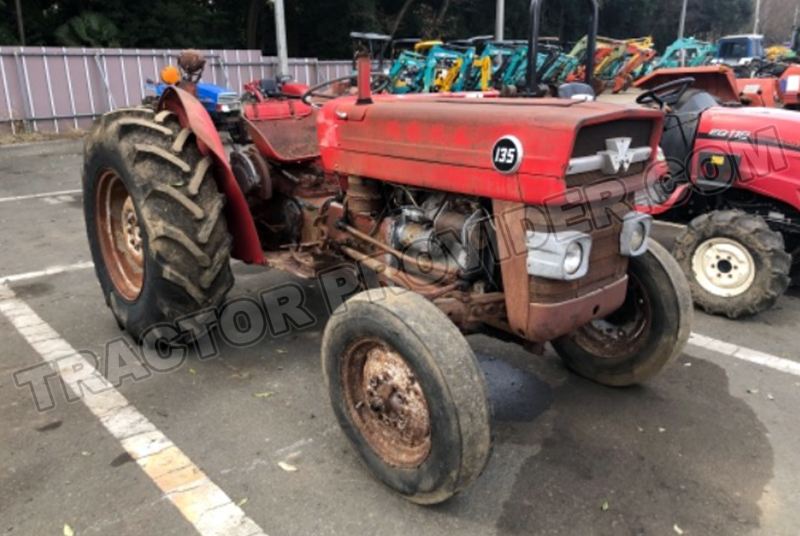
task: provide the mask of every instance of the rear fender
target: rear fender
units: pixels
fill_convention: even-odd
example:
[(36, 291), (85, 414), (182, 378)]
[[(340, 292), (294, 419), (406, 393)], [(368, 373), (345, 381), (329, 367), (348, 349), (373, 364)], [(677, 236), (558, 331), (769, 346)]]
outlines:
[(225, 214), (229, 231), (232, 235), (234, 240), (232, 256), (246, 263), (263, 264), (264, 259), (255, 225), (246, 201), (236, 182), (224, 148), (213, 121), (201, 103), (186, 91), (173, 87), (168, 87), (158, 105), (158, 110), (169, 110), (177, 115), (182, 126), (189, 129), (195, 134), (200, 152), (205, 156), (211, 156), (214, 162), (214, 175), (218, 188), (226, 197)]

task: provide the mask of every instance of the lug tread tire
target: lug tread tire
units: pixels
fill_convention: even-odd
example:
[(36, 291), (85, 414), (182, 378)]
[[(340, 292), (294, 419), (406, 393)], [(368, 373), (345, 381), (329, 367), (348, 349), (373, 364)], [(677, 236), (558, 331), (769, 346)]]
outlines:
[(666, 249), (650, 238), (647, 254), (630, 259), (629, 273), (634, 271), (648, 293), (651, 305), (657, 311), (642, 348), (610, 359), (599, 357), (578, 343), (574, 333), (550, 342), (554, 349), (568, 368), (579, 375), (603, 385), (614, 387), (624, 387), (641, 384), (649, 381), (674, 362), (684, 349), (690, 337), (694, 311), (689, 287), (685, 277), (677, 263)]
[[(771, 229), (763, 218), (737, 210), (715, 211), (699, 216), (690, 222), (682, 233), (676, 239), (672, 253), (686, 275), (689, 282), (695, 304), (709, 314), (723, 315), (733, 319), (754, 315), (771, 308), (786, 291), (790, 283), (791, 257), (786, 251), (782, 235)], [(724, 237), (737, 241), (748, 249), (755, 263), (756, 274), (752, 286), (741, 295), (728, 298), (714, 295), (703, 288), (696, 279), (692, 265), (694, 253), (702, 243), (715, 237)]]
[[(419, 504), (435, 504), (443, 502), (466, 488), (479, 477), (487, 462), (492, 448), (491, 425), (491, 410), (481, 369), (466, 339), (441, 310), (420, 295), (408, 291), (398, 295), (378, 289), (363, 292), (348, 300), (332, 317), (325, 329), (322, 346), (322, 365), (333, 409), (345, 434), (369, 470), (381, 481), (410, 501)], [(441, 399), (428, 400), (433, 425), (445, 439), (440, 445), (435, 442), (429, 458), (417, 469), (401, 469), (388, 465), (376, 455), (357, 430), (346, 407), (339, 374), (342, 352), (352, 340), (365, 336), (377, 336), (387, 341), (410, 363), (424, 388), (426, 381), (436, 383), (441, 389)], [(426, 397), (430, 396), (430, 389), (425, 389)]]
[[(234, 282), (229, 260), (232, 243), (222, 211), (226, 200), (216, 187), (209, 157), (201, 155), (191, 132), (181, 127), (176, 116), (170, 112), (155, 113), (151, 110), (137, 108), (110, 112), (99, 120), (87, 140), (84, 152), (84, 207), (88, 234), (97, 273), (107, 301), (119, 323), (139, 342), (149, 328), (158, 324), (171, 323), (179, 318), (203, 309), (219, 306)], [(129, 303), (117, 294), (106, 271), (98, 240), (95, 219), (95, 184), (100, 172), (107, 168), (113, 168), (123, 181), (134, 201), (144, 235), (145, 255), (145, 277), (140, 297)]]

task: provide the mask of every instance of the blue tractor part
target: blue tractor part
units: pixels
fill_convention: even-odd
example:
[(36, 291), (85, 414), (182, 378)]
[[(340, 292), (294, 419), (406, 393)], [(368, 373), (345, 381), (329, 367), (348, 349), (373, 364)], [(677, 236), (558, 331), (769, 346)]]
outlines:
[[(232, 123), (238, 123), (242, 110), (242, 103), (238, 94), (230, 89), (215, 85), (201, 82), (196, 85), (197, 97), (211, 117), (219, 130), (227, 130)], [(145, 96), (144, 103), (149, 104), (159, 100), (169, 85), (162, 83), (158, 83), (149, 79), (145, 87)]]
[(727, 65), (733, 69), (737, 77), (746, 78), (752, 77), (755, 73), (766, 61), (766, 50), (764, 46), (764, 36), (755, 34), (744, 34), (724, 37), (718, 40), (716, 57), (712, 60), (711, 64)]

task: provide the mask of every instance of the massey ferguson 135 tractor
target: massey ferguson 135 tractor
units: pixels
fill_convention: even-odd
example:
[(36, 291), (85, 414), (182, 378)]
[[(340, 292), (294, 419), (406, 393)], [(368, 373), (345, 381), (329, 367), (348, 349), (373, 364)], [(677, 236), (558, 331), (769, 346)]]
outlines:
[[(464, 333), (495, 333), (539, 351), (548, 340), (570, 370), (604, 385), (625, 386), (650, 380), (680, 353), (689, 336), (692, 308), (689, 286), (674, 259), (649, 238), (650, 217), (631, 211), (632, 200), (657, 152), (664, 117), (659, 111), (562, 98), (404, 97), (372, 94), (370, 81), (385, 86), (385, 77), (371, 76), (369, 58), (359, 59), (358, 94), (337, 98), (312, 88), (302, 98), (315, 112), (247, 123), (254, 144), (228, 157), (203, 106), (180, 88), (169, 89), (154, 112), (140, 109), (109, 112), (97, 124), (86, 144), (84, 174), (85, 210), (88, 235), (104, 297), (120, 325), (136, 340), (161, 347), (180, 340), (176, 320), (221, 306), (234, 281), (229, 258), (282, 269), (304, 277), (319, 277), (324, 287), (342, 287), (352, 274), (352, 296), (337, 308), (324, 330), (321, 364), (334, 412), (348, 439), (375, 477), (409, 500), (421, 504), (440, 503), (471, 484), (481, 474), (491, 451), (490, 406), (481, 370)], [(538, 93), (535, 73), (530, 69), (528, 94)], [(541, 0), (534, 0), (531, 12), (536, 24)]]
[(655, 72), (645, 85), (649, 89), (637, 98), (642, 105), (656, 103), (666, 114), (661, 146), (669, 164), (669, 175), (663, 189), (654, 191), (653, 199), (658, 206), (648, 211), (660, 218), (689, 225), (678, 237), (672, 251), (689, 280), (695, 302), (708, 313), (725, 315), (731, 318), (752, 315), (771, 308), (787, 289), (791, 281), (800, 278), (800, 113), (778, 109), (736, 106), (736, 93), (719, 91), (726, 84), (715, 84), (712, 77), (679, 76), (685, 69)]

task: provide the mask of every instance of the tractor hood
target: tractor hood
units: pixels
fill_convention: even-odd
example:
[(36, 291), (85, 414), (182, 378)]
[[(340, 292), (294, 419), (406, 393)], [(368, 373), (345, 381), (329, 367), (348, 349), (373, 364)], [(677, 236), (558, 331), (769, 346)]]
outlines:
[[(565, 192), (568, 174), (598, 172), (600, 153), (608, 153), (613, 140), (623, 140), (612, 157), (635, 154), (634, 161), (644, 164), (656, 155), (663, 119), (662, 114), (655, 110), (567, 99), (439, 98), (408, 98), (376, 96), (373, 104), (357, 105), (354, 99), (337, 99), (324, 107), (318, 117), (321, 155), (326, 169), (340, 174), (366, 177), (413, 186), (527, 203), (545, 203)], [(594, 180), (604, 177), (595, 173)]]
[(722, 140), (724, 143), (749, 141), (751, 144), (785, 148), (794, 151), (800, 150), (800, 115), (795, 111), (771, 108), (737, 108), (713, 107), (704, 112), (698, 133), (698, 138)]

